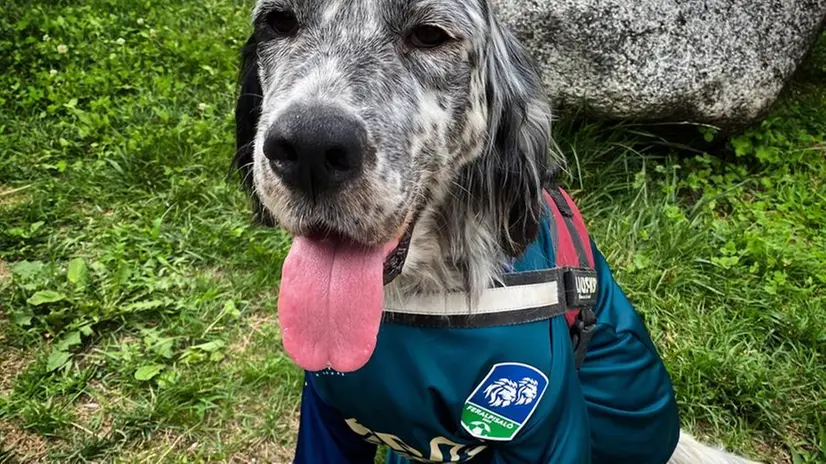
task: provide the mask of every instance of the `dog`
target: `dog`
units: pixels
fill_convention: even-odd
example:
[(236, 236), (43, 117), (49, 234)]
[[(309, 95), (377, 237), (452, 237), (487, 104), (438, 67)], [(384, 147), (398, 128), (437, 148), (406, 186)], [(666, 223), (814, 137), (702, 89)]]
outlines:
[[(488, 296), (506, 294), (519, 300), (527, 287), (507, 287), (508, 275), (525, 271), (526, 261), (552, 260), (555, 252), (539, 244), (554, 241), (547, 192), (564, 199), (552, 208), (574, 207), (555, 182), (564, 160), (552, 154), (550, 106), (530, 56), (497, 18), (489, 0), (258, 0), (253, 11), (253, 33), (242, 50), (240, 93), (236, 107), (237, 151), (234, 164), (252, 200), (254, 218), (263, 225), (283, 227), (295, 237), (282, 272), (278, 312), (285, 350), (306, 373), (295, 463), (373, 463), (377, 443), (390, 448), (389, 461), (509, 463), (597, 462), (745, 463), (750, 461), (700, 443), (680, 429), (673, 391), (665, 369), (640, 319), (619, 288), (593, 242), (579, 241), (599, 286), (594, 338), (580, 365), (570, 346), (565, 318), (482, 326), (482, 307), (493, 305)], [(389, 308), (403, 308), (412, 301), (431, 301), (430, 314), (388, 321)], [(640, 360), (641, 370), (606, 371), (613, 357)], [(521, 362), (493, 362), (508, 353)], [(420, 326), (420, 322), (448, 323), (437, 328)], [(501, 307), (515, 302), (499, 298)]]

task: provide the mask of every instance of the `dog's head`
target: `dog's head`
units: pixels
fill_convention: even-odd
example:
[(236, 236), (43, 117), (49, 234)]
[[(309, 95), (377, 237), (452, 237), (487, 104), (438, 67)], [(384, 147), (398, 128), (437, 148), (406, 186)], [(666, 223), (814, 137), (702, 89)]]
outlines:
[[(535, 235), (540, 214), (541, 184), (548, 172), (549, 114), (537, 76), (525, 52), (493, 15), (487, 0), (259, 0), (254, 10), (255, 32), (245, 48), (241, 92), (236, 111), (238, 148), (236, 163), (252, 192), (260, 219), (279, 223), (296, 237), (282, 270), (278, 312), (285, 349), (304, 369), (315, 370), (330, 366), (343, 372), (360, 368), (372, 355), (383, 307), (383, 285), (399, 270), (412, 235), (411, 255), (403, 274), (407, 287), (425, 291), (424, 281), (437, 282), (434, 289), (479, 288), (488, 277), (497, 258), (517, 255)], [(483, 244), (463, 249), (455, 244), (467, 239)], [(468, 256), (468, 248), (488, 263), (481, 266)], [(426, 243), (440, 242), (435, 253)]]
[(417, 213), (450, 197), (467, 201), (469, 210), (484, 211), (494, 217), (503, 246), (515, 254), (535, 233), (542, 178), (547, 172), (550, 116), (534, 67), (516, 40), (501, 26), (485, 0), (260, 0), (253, 12), (254, 33), (245, 52), (242, 89), (237, 108), (239, 153), (236, 163), (248, 181), (264, 221), (275, 221), (295, 235), (334, 234), (369, 246), (388, 242), (410, 226)]

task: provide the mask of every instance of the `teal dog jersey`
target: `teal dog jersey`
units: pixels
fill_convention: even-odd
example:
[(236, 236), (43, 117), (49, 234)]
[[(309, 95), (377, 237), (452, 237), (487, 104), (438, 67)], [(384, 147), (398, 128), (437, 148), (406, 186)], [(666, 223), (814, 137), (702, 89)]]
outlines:
[[(374, 354), (364, 367), (347, 375), (332, 371), (306, 372), (295, 463), (373, 464), (377, 444), (389, 447), (388, 463), (427, 462), (470, 462), (483, 464), (590, 463), (666, 463), (679, 439), (679, 418), (670, 379), (641, 319), (616, 282), (595, 244), (589, 240), (598, 288), (594, 311), (596, 322), (585, 357), (578, 370), (566, 317), (555, 317), (520, 323), (469, 328), (419, 326), (414, 323), (382, 322)], [(536, 239), (508, 271), (515, 273), (556, 268), (554, 215), (547, 211)]]

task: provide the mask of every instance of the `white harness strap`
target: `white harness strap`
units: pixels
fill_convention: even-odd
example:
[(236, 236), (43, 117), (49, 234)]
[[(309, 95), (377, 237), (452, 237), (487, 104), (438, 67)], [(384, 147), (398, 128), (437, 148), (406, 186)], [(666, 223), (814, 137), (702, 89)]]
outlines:
[(385, 308), (382, 321), (426, 327), (459, 328), (475, 328), (518, 324), (549, 319), (565, 312), (567, 308), (563, 272), (561, 268), (504, 274), (501, 283), (484, 290), (478, 299), (472, 302), (467, 293), (419, 294)]
[(553, 281), (521, 285), (490, 288), (484, 290), (477, 303), (472, 306), (466, 293), (454, 293), (415, 295), (395, 306), (386, 308), (389, 312), (430, 316), (480, 315), (554, 306), (559, 303), (560, 285), (559, 279)]

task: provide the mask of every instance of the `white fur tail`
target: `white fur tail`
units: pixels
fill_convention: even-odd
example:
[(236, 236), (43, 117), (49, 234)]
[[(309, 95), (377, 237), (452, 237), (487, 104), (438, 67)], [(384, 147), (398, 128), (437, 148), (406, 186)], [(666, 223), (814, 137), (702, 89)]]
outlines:
[(759, 464), (759, 463), (725, 452), (724, 450), (705, 445), (695, 440), (691, 435), (684, 431), (681, 431), (679, 442), (677, 447), (668, 464)]

